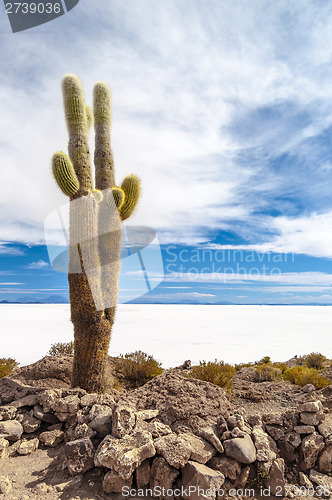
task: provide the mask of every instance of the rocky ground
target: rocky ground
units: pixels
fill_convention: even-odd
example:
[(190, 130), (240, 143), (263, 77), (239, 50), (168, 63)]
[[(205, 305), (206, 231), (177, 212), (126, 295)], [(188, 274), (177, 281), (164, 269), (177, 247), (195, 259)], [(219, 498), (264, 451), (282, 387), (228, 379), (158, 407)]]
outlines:
[[(252, 368), (243, 368), (236, 375), (231, 396), (215, 385), (191, 378), (187, 366), (166, 371), (140, 388), (131, 391), (113, 390), (102, 396), (86, 394), (83, 389), (70, 389), (71, 356), (48, 356), (30, 366), (17, 369), (11, 376), (0, 380), (0, 499), (88, 499), (125, 498), (119, 493), (124, 486), (136, 489), (138, 494), (147, 488), (183, 489), (182, 497), (163, 496), (170, 500), (174, 498), (215, 499), (215, 494), (185, 493), (188, 486), (199, 486), (205, 491), (215, 488), (220, 491), (220, 498), (273, 496), (277, 498), (312, 497), (327, 498), (332, 490), (332, 385), (318, 392), (311, 386), (301, 389), (287, 382), (254, 382)], [(112, 379), (114, 360), (110, 357), (108, 372)], [(328, 367), (326, 375), (332, 376)]]

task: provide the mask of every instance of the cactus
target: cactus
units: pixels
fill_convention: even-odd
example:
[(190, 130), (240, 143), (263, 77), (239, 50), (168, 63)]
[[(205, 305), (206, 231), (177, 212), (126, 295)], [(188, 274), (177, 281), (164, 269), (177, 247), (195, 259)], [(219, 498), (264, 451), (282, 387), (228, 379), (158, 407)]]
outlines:
[[(112, 326), (115, 314), (120, 266), (121, 240), (121, 223), (133, 214), (138, 202), (140, 193), (140, 181), (134, 174), (125, 178), (119, 188), (115, 185), (114, 165), (110, 139), (111, 125), (111, 93), (108, 85), (102, 82), (97, 83), (94, 88), (93, 110), (85, 104), (84, 92), (79, 79), (73, 75), (66, 75), (62, 85), (65, 113), (69, 138), (68, 150), (69, 157), (61, 152), (54, 154), (52, 161), (52, 169), (55, 180), (62, 192), (70, 198), (69, 257), (68, 279), (71, 310), (71, 319), (74, 326), (74, 361), (72, 377), (72, 387), (81, 387), (89, 392), (102, 392), (105, 387), (105, 371)], [(95, 131), (95, 186), (93, 180), (88, 140), (89, 131), (94, 123)]]

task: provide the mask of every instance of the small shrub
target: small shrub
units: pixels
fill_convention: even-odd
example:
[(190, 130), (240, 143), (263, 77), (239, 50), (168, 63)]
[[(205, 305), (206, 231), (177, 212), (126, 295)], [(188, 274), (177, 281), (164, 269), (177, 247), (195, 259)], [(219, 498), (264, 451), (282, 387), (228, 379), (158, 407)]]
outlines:
[(12, 373), (14, 369), (15, 369), (20, 365), (14, 359), (10, 358), (0, 358), (0, 378), (6, 377), (7, 376), (11, 373)]
[(261, 360), (260, 360), (256, 362), (257, 365), (264, 364), (270, 364), (271, 362), (271, 358), (268, 356), (263, 357)]
[(285, 371), (284, 375), (283, 375), (286, 380), (288, 380), (294, 384), (298, 385), (302, 387), (306, 385), (306, 384), (310, 384), (314, 385), (316, 389), (321, 389), (328, 386), (330, 383), (330, 381), (324, 377), (320, 375), (319, 371), (316, 369), (303, 366), (296, 366)]
[(270, 366), (272, 366), (279, 369), (279, 371), (280, 369), (282, 374), (286, 372), (285, 371), (289, 369), (287, 363), (281, 362), (275, 362)]
[(250, 362), (246, 363), (242, 363), (236, 364), (234, 365), (236, 370), (237, 371), (238, 371), (243, 368), (247, 367), (251, 367), (254, 366), (254, 363)]
[(191, 377), (206, 381), (227, 389), (230, 389), (232, 379), (236, 372), (237, 371), (235, 367), (222, 361), (215, 360), (214, 362), (209, 362), (201, 361), (199, 365), (194, 367), (191, 371), (190, 376)]
[(155, 360), (152, 356), (140, 351), (137, 351), (119, 356), (116, 362), (115, 367), (116, 374), (120, 381), (134, 388), (141, 386), (156, 376), (162, 373), (161, 363)]
[(280, 379), (281, 377), (282, 372), (280, 368), (274, 366), (269, 364), (260, 364), (255, 367), (256, 373), (256, 381), (258, 382), (269, 381), (276, 381)]
[(74, 341), (69, 341), (71, 342), (63, 343), (59, 342), (59, 343), (52, 344), (52, 345), (47, 354), (53, 356), (58, 356), (65, 355), (74, 354)]
[(323, 354), (319, 353), (312, 352), (304, 357), (305, 362), (306, 366), (310, 368), (323, 369), (324, 367), (324, 362), (326, 361), (326, 357)]

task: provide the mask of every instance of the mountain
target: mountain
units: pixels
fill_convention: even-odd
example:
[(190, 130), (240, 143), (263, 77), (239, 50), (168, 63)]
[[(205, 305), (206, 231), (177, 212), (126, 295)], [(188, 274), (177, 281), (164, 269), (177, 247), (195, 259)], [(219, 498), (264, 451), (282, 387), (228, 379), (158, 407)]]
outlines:
[(60, 295), (52, 295), (47, 297), (25, 296), (19, 297), (14, 300), (9, 300), (5, 299), (0, 301), (0, 304), (65, 304), (69, 303), (69, 301), (68, 297)]

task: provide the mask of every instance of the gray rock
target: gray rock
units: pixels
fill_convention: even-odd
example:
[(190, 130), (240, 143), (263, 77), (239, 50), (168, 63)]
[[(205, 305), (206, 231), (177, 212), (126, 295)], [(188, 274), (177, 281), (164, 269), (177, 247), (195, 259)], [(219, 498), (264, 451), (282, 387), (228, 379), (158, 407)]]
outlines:
[(229, 430), (231, 430), (237, 427), (241, 430), (245, 431), (246, 427), (245, 423), (244, 418), (241, 414), (237, 414), (230, 416), (227, 420), (227, 422)]
[(131, 434), (119, 439), (113, 436), (106, 436), (105, 438), (100, 444), (95, 455), (95, 465), (107, 467), (114, 470), (120, 474), (122, 478), (127, 479), (131, 476), (135, 469), (137, 469), (145, 459), (149, 458), (155, 455), (156, 451), (154, 445), (151, 433), (144, 431), (136, 431)]
[(39, 435), (39, 439), (45, 446), (50, 447), (55, 447), (63, 441), (64, 437), (64, 432), (61, 430), (54, 430), (50, 431), (46, 431), (42, 433)]
[(271, 413), (267, 414), (262, 415), (262, 419), (265, 424), (272, 425), (276, 425), (283, 426), (283, 415), (279, 413)]
[(193, 434), (189, 433), (181, 433), (179, 436), (187, 442), (192, 451), (191, 450), (190, 460), (203, 464), (206, 464), (216, 453), (216, 449), (208, 442), (204, 439)]
[(115, 470), (109, 470), (104, 477), (103, 484), (102, 484), (104, 492), (108, 494), (113, 493), (122, 493), (124, 487), (131, 488), (133, 479), (131, 475), (128, 479), (122, 478)]
[(131, 408), (123, 406), (118, 406), (113, 410), (112, 427), (112, 435), (116, 437), (121, 438), (126, 435), (131, 433), (135, 425), (136, 419), (134, 411)]
[(21, 442), (17, 450), (17, 452), (21, 455), (28, 455), (32, 453), (37, 450), (39, 445), (39, 441), (38, 438), (33, 438), (35, 439), (25, 440), (21, 441)]
[(320, 472), (327, 474), (331, 474), (332, 472), (332, 445), (328, 445), (330, 446), (326, 446), (320, 455), (318, 459), (318, 467)]
[(62, 396), (62, 389), (49, 389), (51, 390), (46, 390), (38, 394), (38, 400), (40, 405), (42, 406), (44, 413), (49, 413), (53, 411), (55, 411), (55, 406), (58, 402), (59, 400)]
[(284, 475), (285, 471), (285, 466), (283, 458), (277, 458), (273, 463), (270, 472), (269, 476), (265, 482), (265, 486), (270, 489), (271, 494), (281, 496), (281, 495), (285, 496), (285, 479)]
[(0, 422), (0, 438), (4, 438), (10, 441), (18, 441), (21, 437), (23, 433), (24, 430), (20, 422), (19, 422), (15, 420), (6, 420), (8, 421)]
[(32, 433), (36, 431), (40, 426), (41, 425), (41, 421), (33, 416), (32, 411), (30, 414), (24, 415), (24, 416), (21, 421), (25, 433)]
[(224, 476), (232, 481), (234, 481), (240, 476), (241, 472), (241, 467), (239, 463), (235, 460), (233, 458), (227, 457), (223, 455), (219, 455), (214, 457), (208, 462), (207, 466), (214, 470), (217, 470), (223, 474)]
[(224, 441), (224, 446), (226, 455), (242, 463), (247, 464), (253, 463), (256, 459), (256, 450), (253, 442), (248, 435), (243, 438), (237, 438), (231, 439)]
[(88, 425), (92, 430), (97, 432), (99, 435), (104, 436), (110, 434), (112, 426), (112, 410), (109, 406), (103, 405), (94, 405), (89, 414), (89, 418), (94, 417)]
[[(320, 434), (324, 436), (324, 438), (328, 438), (331, 434), (332, 436), (332, 418), (330, 418), (328, 419), (330, 420), (326, 420), (319, 425), (318, 428)], [(332, 417), (332, 415), (330, 416)]]
[(60, 421), (59, 420), (53, 413), (47, 412), (44, 411), (41, 405), (35, 405), (33, 409), (33, 415), (38, 419), (47, 423), (54, 424), (58, 423)]
[(287, 432), (285, 435), (285, 441), (288, 442), (295, 450), (301, 443), (301, 438), (299, 433), (293, 432)]
[(306, 412), (302, 412), (300, 416), (300, 421), (305, 425), (315, 426), (319, 424), (322, 419), (322, 415), (319, 413)]
[(136, 480), (137, 488), (140, 489), (147, 485), (150, 481), (150, 475), (151, 467), (149, 459), (145, 459), (141, 464), (136, 470)]
[(224, 448), (219, 438), (218, 437), (216, 429), (213, 427), (208, 427), (201, 429), (199, 433), (199, 436), (211, 443), (216, 449), (219, 453), (223, 453), (224, 452)]
[(94, 467), (94, 461), (93, 459), (95, 450), (93, 444), (89, 438), (83, 438), (75, 441), (69, 442), (64, 446), (66, 464), (69, 471), (71, 475), (75, 475), (79, 474), (84, 473)]
[(310, 434), (316, 431), (314, 426), (304, 425), (298, 425), (300, 426), (295, 426), (294, 429), (295, 432), (301, 435), (302, 434)]
[(217, 422), (217, 434), (220, 436), (225, 432), (228, 430), (228, 426), (226, 420), (223, 416), (219, 416)]
[(272, 438), (278, 441), (279, 440), (283, 439), (285, 432), (285, 428), (281, 426), (277, 425), (266, 425), (266, 430)]
[(192, 452), (192, 449), (185, 438), (182, 438), (181, 435), (173, 434), (173, 433), (157, 439), (154, 443), (156, 450), (159, 454), (165, 458), (169, 465), (177, 469), (184, 467), (189, 460)]
[(67, 421), (71, 419), (72, 415), (76, 414), (79, 409), (80, 405), (80, 401), (78, 395), (74, 394), (75, 395), (69, 395), (63, 398), (59, 398), (56, 402), (53, 403), (52, 406), (55, 412), (56, 417), (61, 421)]
[(12, 402), (11, 405), (17, 407), (15, 408), (20, 408), (24, 406), (33, 406), (36, 404), (38, 404), (39, 400), (37, 394), (31, 394)]
[(163, 457), (158, 457), (154, 459), (151, 468), (150, 488), (154, 488), (158, 487), (165, 488), (166, 490), (171, 488), (174, 481), (178, 477), (179, 473), (178, 469), (175, 468), (169, 465)]
[(0, 406), (0, 421), (6, 421), (12, 419), (14, 419), (16, 415), (17, 409), (15, 406), (11, 405), (9, 406)]
[(147, 420), (151, 420), (159, 415), (159, 410), (152, 409), (149, 409), (145, 410), (138, 411), (135, 413), (137, 421), (138, 420), (142, 420), (146, 421)]
[(75, 427), (74, 434), (75, 440), (87, 437), (90, 438), (94, 437), (96, 434), (96, 432), (86, 424), (84, 422), (83, 424), (79, 424)]
[(308, 470), (314, 467), (319, 453), (323, 450), (324, 446), (324, 440), (322, 436), (316, 433), (312, 433), (304, 438), (299, 448), (301, 460), (300, 467), (301, 470), (304, 471)]
[[(224, 475), (220, 472), (209, 468), (207, 466), (190, 461), (182, 471), (182, 480), (181, 485), (184, 489), (185, 494), (181, 497), (186, 500), (214, 500), (216, 497), (215, 491), (219, 490), (224, 483), (225, 479)], [(194, 492), (189, 491), (189, 485), (195, 488)]]
[(83, 396), (80, 400), (80, 404), (82, 407), (89, 406), (89, 407), (99, 402), (99, 396), (100, 395), (92, 393), (94, 394), (87, 394)]
[(265, 462), (270, 460), (276, 458), (275, 454), (272, 450), (270, 445), (270, 441), (269, 437), (260, 426), (254, 426), (252, 433), (252, 437), (255, 445), (256, 451), (256, 460)]
[(307, 384), (301, 388), (301, 391), (305, 393), (310, 393), (315, 391), (316, 389), (314, 385), (312, 384)]
[(317, 401), (305, 402), (299, 405), (298, 410), (298, 411), (303, 412), (319, 412), (323, 407), (321, 401)]
[(310, 472), (309, 477), (312, 482), (318, 485), (323, 488), (328, 492), (331, 493), (332, 491), (332, 477), (328, 476), (317, 471), (312, 469)]

